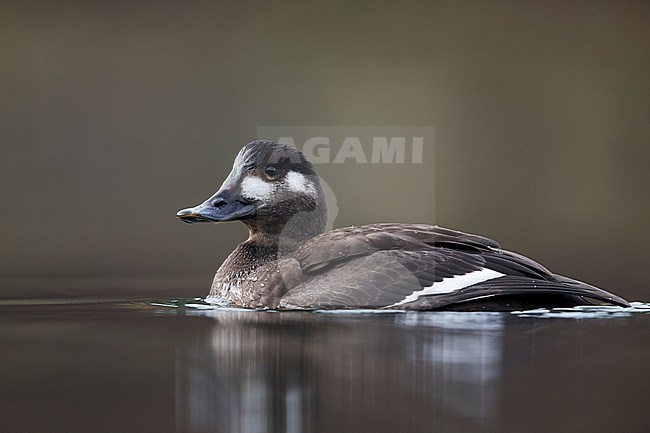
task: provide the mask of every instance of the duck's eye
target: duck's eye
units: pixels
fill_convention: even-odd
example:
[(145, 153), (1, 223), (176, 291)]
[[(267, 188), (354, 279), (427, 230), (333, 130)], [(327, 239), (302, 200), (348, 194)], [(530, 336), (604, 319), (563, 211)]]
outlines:
[(270, 177), (274, 177), (277, 174), (278, 170), (275, 166), (267, 166), (265, 169), (265, 174)]

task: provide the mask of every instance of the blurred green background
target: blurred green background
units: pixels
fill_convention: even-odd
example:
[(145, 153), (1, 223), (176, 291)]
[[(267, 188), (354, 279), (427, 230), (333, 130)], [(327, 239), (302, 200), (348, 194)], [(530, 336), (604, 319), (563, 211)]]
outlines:
[(503, 246), (535, 258), (553, 270), (601, 286), (634, 300), (649, 300), (646, 267), (649, 260), (650, 173), (650, 6), (645, 2), (319, 2), (31, 2), (0, 2), (0, 83), (2, 223), (0, 227), (0, 298), (84, 296), (199, 296), (207, 294), (213, 272), (246, 232), (241, 224), (187, 226), (174, 219), (176, 210), (200, 203), (219, 187), (240, 147), (255, 137), (259, 125), (428, 125), (436, 127), (435, 149), (425, 148), (425, 165), (347, 165), (317, 167), (337, 196), (339, 211), (335, 226), (385, 221), (429, 222), (494, 237)]

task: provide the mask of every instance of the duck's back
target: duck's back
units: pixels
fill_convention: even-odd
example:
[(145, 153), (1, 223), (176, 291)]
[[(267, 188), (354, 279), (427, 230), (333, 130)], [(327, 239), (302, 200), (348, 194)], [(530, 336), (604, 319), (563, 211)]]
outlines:
[(275, 278), (274, 286), (283, 285), (283, 289), (275, 292), (283, 295), (269, 303), (272, 308), (299, 309), (343, 309), (356, 308), (494, 310), (507, 310), (543, 306), (569, 306), (589, 303), (588, 299), (627, 306), (627, 301), (591, 285), (553, 274), (541, 265), (521, 255), (502, 250), (497, 242), (487, 238), (429, 225), (399, 224), (375, 224), (334, 230), (313, 238), (288, 257), (278, 262), (279, 267), (272, 270)]

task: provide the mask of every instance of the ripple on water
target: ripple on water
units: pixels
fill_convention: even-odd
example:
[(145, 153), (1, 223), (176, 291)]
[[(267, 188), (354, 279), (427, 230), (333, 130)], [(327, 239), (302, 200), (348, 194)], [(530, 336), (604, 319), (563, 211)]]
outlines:
[(630, 302), (631, 306), (627, 307), (607, 305), (586, 305), (567, 308), (543, 308), (528, 310), (517, 311), (510, 313), (519, 317), (551, 318), (570, 319), (612, 318), (630, 317), (635, 314), (645, 314), (650, 313), (650, 303), (634, 302)]
[[(618, 318), (629, 317), (636, 314), (650, 314), (650, 303), (632, 302), (630, 307), (606, 305), (586, 305), (567, 308), (542, 308), (527, 310), (515, 311), (510, 314), (524, 318), (549, 318), (572, 319), (611, 318)], [(203, 298), (191, 298), (153, 301), (149, 304), (154, 306), (172, 308), (184, 308), (191, 311), (209, 310), (248, 311), (254, 312), (258, 310), (243, 309), (224, 306), (208, 302)], [(376, 310), (361, 309), (357, 310), (316, 310), (315, 313), (342, 314), (404, 313), (408, 313), (402, 310)], [(466, 314), (476, 316), (475, 312), (461, 313), (455, 312), (459, 315)], [(418, 314), (417, 312), (407, 312), (410, 314)]]

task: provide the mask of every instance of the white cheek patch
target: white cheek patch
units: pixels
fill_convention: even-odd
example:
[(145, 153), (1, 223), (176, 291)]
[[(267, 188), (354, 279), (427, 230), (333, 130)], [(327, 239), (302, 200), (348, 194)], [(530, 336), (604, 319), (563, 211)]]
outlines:
[(250, 199), (264, 201), (268, 199), (273, 193), (273, 188), (271, 184), (257, 177), (246, 177), (242, 182), (241, 188), (242, 196)]
[(304, 175), (298, 172), (292, 170), (287, 173), (285, 180), (286, 184), (291, 191), (297, 193), (315, 196), (317, 193), (316, 189), (313, 183)]
[(475, 284), (504, 276), (505, 274), (489, 269), (485, 268), (480, 270), (475, 271), (462, 275), (458, 275), (446, 278), (439, 282), (435, 282), (430, 286), (425, 287), (418, 291), (415, 291), (400, 301), (390, 306), (392, 307), (415, 301), (422, 296), (452, 293)]

